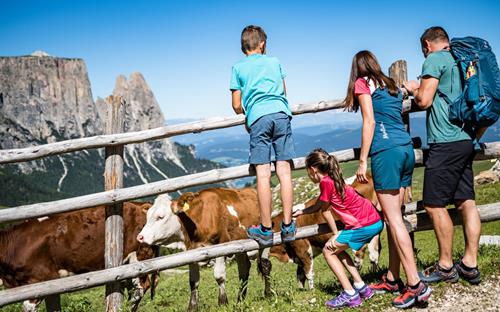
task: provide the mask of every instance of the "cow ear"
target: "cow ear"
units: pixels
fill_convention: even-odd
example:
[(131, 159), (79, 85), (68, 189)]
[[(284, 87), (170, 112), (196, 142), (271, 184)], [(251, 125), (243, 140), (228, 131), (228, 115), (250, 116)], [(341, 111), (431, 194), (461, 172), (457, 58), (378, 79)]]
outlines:
[(197, 193), (189, 192), (183, 194), (184, 200), (184, 201), (189, 202), (191, 202), (197, 195)]
[(140, 207), (141, 211), (146, 214), (147, 214), (148, 209), (152, 206), (152, 204), (147, 202), (145, 203), (143, 203)]

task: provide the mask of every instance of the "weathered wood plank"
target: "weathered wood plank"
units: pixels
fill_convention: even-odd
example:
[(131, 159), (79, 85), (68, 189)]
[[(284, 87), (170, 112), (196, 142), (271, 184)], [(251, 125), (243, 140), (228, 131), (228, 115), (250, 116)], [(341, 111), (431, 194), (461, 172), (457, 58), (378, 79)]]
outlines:
[[(236, 115), (238, 116), (209, 118), (204, 120), (193, 122), (133, 132), (115, 134), (111, 134), (68, 140), (42, 145), (16, 149), (0, 150), (0, 164), (3, 164), (33, 160), (48, 156), (88, 149), (99, 148), (108, 146), (123, 145), (161, 139), (183, 134), (196, 133), (209, 130), (220, 129), (244, 124), (244, 115)], [(296, 105), (292, 107), (292, 114), (297, 115), (308, 113), (313, 113), (342, 108), (342, 100), (328, 100)]]
[[(259, 245), (255, 241), (248, 239), (244, 239), (217, 245), (195, 249), (167, 256), (160, 257), (122, 266), (63, 278), (0, 291), (0, 307), (12, 303), (34, 298), (38, 298), (56, 294), (70, 292), (102, 285), (108, 282), (131, 278), (141, 275), (177, 267), (191, 263), (204, 261), (215, 258), (259, 249)], [(478, 207), (482, 222), (486, 222), (500, 219), (500, 202)], [(330, 230), (326, 223), (299, 228), (295, 239), (305, 238), (329, 232)], [(416, 219), (416, 226), (409, 229), (419, 231), (433, 228), (430, 221), (420, 217), (427, 214), (417, 214)], [(274, 233), (274, 246), (281, 243), (280, 233)], [(455, 223), (460, 223), (460, 219), (455, 217), (457, 211), (453, 208), (450, 212)], [(404, 217), (411, 219), (415, 215)]]
[[(433, 229), (433, 225), (432, 221), (430, 217), (427, 213), (419, 213), (415, 214), (404, 216), (406, 222), (407, 228), (410, 232), (424, 231)], [(494, 221), (500, 219), (500, 202), (496, 203), (488, 204), (477, 206), (479, 211), (481, 222), (487, 222)], [(458, 225), (462, 224), (462, 220), (460, 212), (457, 208), (447, 209), (452, 220), (454, 225)]]
[[(244, 124), (244, 117), (240, 115), (228, 117), (214, 117), (199, 121), (133, 132), (107, 135), (101, 135), (90, 137), (68, 140), (47, 144), (16, 149), (0, 150), (0, 164), (6, 164), (34, 160), (49, 156), (78, 151), (82, 150), (100, 148), (108, 146), (122, 145), (162, 139), (183, 134), (196, 133), (212, 130), (226, 128)], [(327, 100), (304, 104), (299, 104), (292, 107), (292, 114), (297, 115), (309, 113), (315, 113), (328, 110), (342, 109), (342, 100)], [(407, 106), (410, 111), (404, 110), (405, 113), (414, 112), (415, 106)]]
[(500, 236), (498, 235), (481, 235), (480, 238), (479, 244), (482, 245), (495, 245), (500, 246)]
[[(27, 205), (10, 208), (0, 209), (0, 223), (45, 216), (58, 213), (77, 210), (100, 205), (105, 205), (115, 203), (171, 192), (190, 187), (213, 183), (255, 175), (248, 165), (244, 165), (221, 169), (216, 169), (208, 171), (160, 181), (126, 188), (80, 196), (61, 200)], [(484, 144), (485, 149), (491, 149), (495, 152), (488, 150), (478, 153), (478, 157), (483, 158), (495, 158), (500, 157), (500, 141)], [(333, 153), (341, 162), (359, 159), (359, 148), (338, 151)], [(301, 169), (305, 167), (305, 157), (293, 159), (294, 169)], [(416, 148), (415, 153), (417, 166), (423, 165), (424, 157), (424, 152)]]
[[(106, 206), (105, 233), (105, 247), (104, 258), (105, 268), (115, 267), (121, 265), (123, 260), (123, 245), (124, 241), (123, 228), (124, 224), (123, 219), (123, 203), (119, 202)], [(108, 146), (105, 150), (105, 158), (104, 187), (105, 191), (123, 188), (123, 159), (124, 145)], [(106, 134), (120, 133), (124, 131), (125, 123), (125, 102), (122, 97), (109, 96), (106, 100), (108, 110), (107, 114), (106, 129)], [(110, 283), (106, 284), (106, 311), (111, 312), (116, 312), (120, 310), (123, 302), (123, 295), (120, 282), (115, 281)]]

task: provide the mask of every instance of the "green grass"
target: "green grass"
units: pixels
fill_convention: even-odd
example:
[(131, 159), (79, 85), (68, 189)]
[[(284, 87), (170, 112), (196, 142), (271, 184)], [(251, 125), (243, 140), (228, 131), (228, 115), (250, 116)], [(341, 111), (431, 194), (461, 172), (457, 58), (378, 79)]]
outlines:
[[(315, 290), (302, 291), (298, 289), (295, 277), (296, 265), (280, 263), (273, 259), (272, 283), (275, 296), (271, 298), (263, 298), (263, 282), (256, 272), (255, 263), (253, 262), (246, 301), (237, 304), (236, 299), (239, 286), (236, 263), (229, 263), (227, 270), (227, 279), (226, 288), (230, 302), (228, 306), (220, 308), (217, 303), (217, 285), (213, 277), (212, 269), (206, 268), (201, 269), (200, 298), (200, 311), (207, 311), (317, 311), (328, 311), (324, 306), (324, 302), (340, 291), (340, 286), (321, 256), (315, 258)], [(155, 300), (151, 301), (148, 292), (140, 307), (140, 311), (186, 311), (190, 294), (188, 273), (178, 275), (162, 275)], [(96, 288), (62, 296), (62, 303), (64, 311), (88, 311), (103, 310), (104, 287)], [(433, 231), (427, 231), (414, 233), (415, 237), (417, 253), (417, 262), (421, 268), (430, 265), (438, 258), (438, 247)], [(481, 246), (480, 250), (479, 265), (483, 277), (487, 278), (493, 274), (500, 274), (500, 246)], [(481, 204), (500, 201), (500, 183), (488, 185), (476, 186), (477, 202)], [(384, 295), (375, 297), (358, 309), (351, 311), (384, 311), (390, 304), (392, 295)], [(454, 244), (454, 254), (457, 258), (464, 250), (463, 241), (463, 235), (461, 227), (455, 227)], [(481, 233), (489, 235), (500, 235), (500, 220), (483, 224)], [(414, 178), (414, 199), (421, 199), (422, 168), (416, 168)], [(387, 267), (388, 252), (385, 231), (382, 236), (383, 249), (381, 253), (380, 262), (381, 269), (379, 273)], [(366, 258), (362, 273), (367, 283), (376, 280), (376, 275), (368, 272), (368, 260)], [(491, 167), (491, 163), (487, 161), (479, 161), (474, 163), (474, 169), (476, 173)], [(343, 165), (346, 178), (353, 174), (357, 165), (355, 161)], [(447, 285), (437, 285), (433, 287), (435, 297), (441, 296)], [(20, 310), (20, 304), (0, 308), (0, 311), (11, 312)], [(296, 177), (304, 177), (305, 171), (296, 171)], [(125, 305), (125, 312), (129, 308)], [(44, 306), (40, 311), (45, 311)]]

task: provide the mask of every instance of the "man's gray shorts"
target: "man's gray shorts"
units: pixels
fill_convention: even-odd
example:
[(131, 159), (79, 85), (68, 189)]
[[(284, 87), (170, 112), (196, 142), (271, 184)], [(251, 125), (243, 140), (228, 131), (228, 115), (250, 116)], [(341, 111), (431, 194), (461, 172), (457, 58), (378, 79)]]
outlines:
[(249, 164), (266, 164), (271, 162), (272, 158), (272, 150), (274, 150), (275, 156), (275, 160), (280, 161), (290, 160), (295, 157), (295, 153), (290, 120), (291, 119), (286, 113), (280, 112), (262, 116), (250, 126), (250, 149)]

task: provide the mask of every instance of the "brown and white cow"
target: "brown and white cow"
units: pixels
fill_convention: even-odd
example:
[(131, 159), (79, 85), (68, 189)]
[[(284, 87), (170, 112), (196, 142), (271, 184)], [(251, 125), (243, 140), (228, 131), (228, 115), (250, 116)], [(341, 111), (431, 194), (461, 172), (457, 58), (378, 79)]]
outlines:
[[(0, 231), (0, 277), (5, 287), (10, 288), (44, 281), (75, 274), (104, 269), (104, 238), (105, 206), (98, 207), (72, 212), (58, 214), (38, 219), (32, 219), (13, 226), (6, 230)], [(152, 204), (144, 203), (125, 202), (123, 207), (124, 229), (124, 258), (131, 260), (141, 260), (153, 257), (153, 250), (150, 246), (137, 242), (136, 237), (140, 230), (146, 222), (146, 211)], [(132, 281), (134, 292), (129, 292), (133, 311), (137, 308), (139, 303), (150, 284), (148, 276), (143, 276)], [(23, 304), (23, 310), (36, 310), (37, 301), (30, 301)]]
[[(321, 254), (325, 244), (331, 237), (333, 233), (328, 233), (304, 239), (297, 240), (288, 244), (273, 246), (270, 252), (270, 256), (276, 257), (279, 261), (286, 262), (295, 262), (297, 265), (297, 279), (299, 283), (299, 287), (304, 289), (306, 280), (310, 289), (314, 288), (314, 279), (313, 260), (317, 255)], [(381, 248), (380, 235), (377, 235), (367, 244), (361, 249), (354, 252), (354, 263), (359, 269), (363, 261), (365, 250), (368, 249), (369, 253), (369, 257), (372, 264), (372, 270), (378, 269), (378, 262)], [(351, 184), (359, 194), (368, 199), (378, 208), (378, 201), (373, 186), (373, 182), (370, 174), (367, 174), (369, 182), (365, 184), (360, 183), (356, 180)], [(300, 227), (317, 224), (326, 223), (321, 211), (311, 214), (301, 215), (296, 220), (297, 227)], [(283, 214), (281, 213), (273, 217), (274, 231), (279, 231), (279, 225), (283, 218)], [(296, 205), (293, 209), (302, 209), (315, 205), (316, 199), (312, 199), (301, 205)], [(339, 222), (337, 222), (337, 227), (342, 229), (343, 225)], [(266, 283), (266, 288), (271, 287)]]
[[(236, 190), (220, 188), (212, 188), (203, 190), (197, 193), (185, 193), (177, 201), (172, 201), (168, 195), (161, 195), (157, 197), (153, 205), (148, 211), (146, 224), (137, 237), (139, 242), (154, 245), (165, 245), (182, 241), (188, 250), (227, 242), (247, 238), (246, 228), (259, 222), (259, 214), (256, 190), (249, 188)], [(225, 288), (226, 274), (225, 257), (215, 258), (214, 275), (219, 287), (219, 295), (218, 300), (219, 304), (227, 304), (227, 297)], [(237, 300), (244, 299), (246, 292), (250, 267), (249, 256), (245, 253), (235, 255), (237, 262), (241, 286)], [(187, 310), (192, 311), (197, 310), (198, 304), (198, 290), (200, 275), (198, 262), (189, 265), (191, 295)]]

